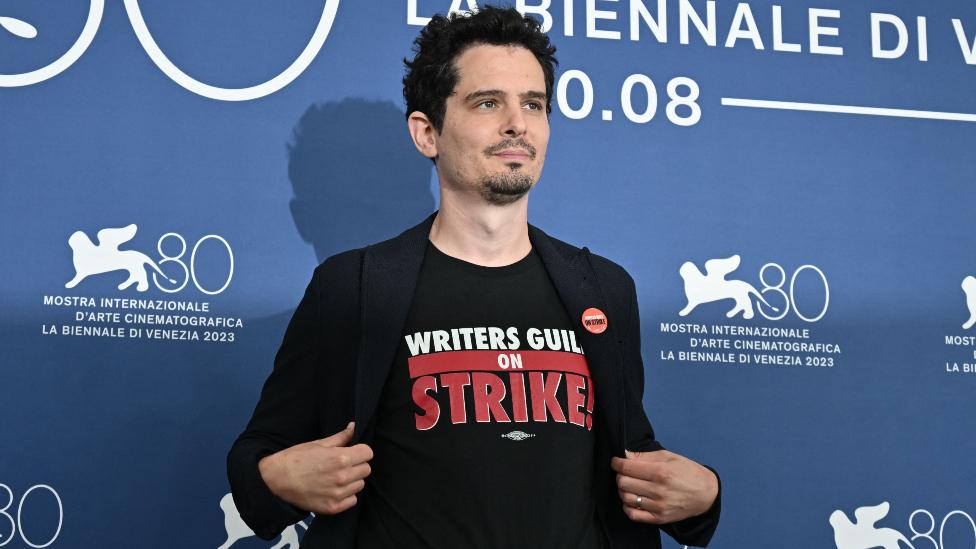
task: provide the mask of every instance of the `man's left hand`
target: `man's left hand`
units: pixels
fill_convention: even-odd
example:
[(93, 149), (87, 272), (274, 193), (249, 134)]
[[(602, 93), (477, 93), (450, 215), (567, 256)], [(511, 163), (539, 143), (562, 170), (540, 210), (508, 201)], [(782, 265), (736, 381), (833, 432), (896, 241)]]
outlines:
[(634, 452), (626, 450), (626, 459), (612, 457), (611, 468), (617, 472), (617, 485), (625, 514), (633, 521), (657, 524), (668, 524), (701, 514), (707, 511), (714, 502), (718, 492), (718, 481), (716, 476), (707, 468), (683, 456), (664, 450), (649, 452)]

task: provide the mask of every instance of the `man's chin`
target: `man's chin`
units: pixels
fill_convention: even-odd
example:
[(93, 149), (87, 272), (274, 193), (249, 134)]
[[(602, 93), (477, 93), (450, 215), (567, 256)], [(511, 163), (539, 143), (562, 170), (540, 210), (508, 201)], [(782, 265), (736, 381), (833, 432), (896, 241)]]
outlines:
[(536, 182), (526, 174), (520, 174), (516, 177), (512, 177), (513, 173), (509, 172), (510, 173), (499, 176), (488, 178), (482, 181), (481, 190), (481, 194), (486, 201), (492, 204), (499, 205), (506, 205), (517, 201), (528, 194), (534, 186)]
[(516, 202), (526, 196), (529, 192), (528, 190), (517, 193), (499, 193), (486, 190), (482, 190), (482, 197), (489, 203), (493, 205), (502, 206), (508, 205)]

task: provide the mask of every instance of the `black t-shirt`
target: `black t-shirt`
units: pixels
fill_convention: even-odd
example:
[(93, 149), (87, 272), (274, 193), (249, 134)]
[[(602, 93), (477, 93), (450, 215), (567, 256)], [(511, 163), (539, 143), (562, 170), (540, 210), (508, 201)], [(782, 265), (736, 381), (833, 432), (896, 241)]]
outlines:
[(360, 496), (361, 511), (357, 545), (360, 549), (429, 548), (523, 548), (598, 549), (603, 547), (592, 490), (595, 447), (594, 392), (586, 360), (570, 320), (535, 250), (514, 264), (502, 267), (483, 267), (454, 258), (428, 244), (405, 329), (376, 413), (372, 471)]

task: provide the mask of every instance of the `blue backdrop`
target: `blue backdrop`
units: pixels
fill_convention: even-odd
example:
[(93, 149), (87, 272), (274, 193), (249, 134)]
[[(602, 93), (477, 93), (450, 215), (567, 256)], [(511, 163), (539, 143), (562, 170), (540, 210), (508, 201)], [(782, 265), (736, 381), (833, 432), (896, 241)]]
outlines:
[[(638, 282), (646, 375), (645, 408), (665, 446), (718, 469), (723, 477), (723, 518), (712, 547), (879, 547), (899, 533), (918, 548), (962, 549), (976, 545), (972, 396), (976, 377), (976, 332), (968, 321), (976, 310), (974, 238), (967, 228), (975, 199), (976, 4), (956, 0), (934, 3), (898, 1), (741, 3), (694, 0), (535, 0), (516, 4), (546, 22), (561, 62), (546, 172), (530, 200), (530, 220), (551, 234), (621, 262)], [(333, 253), (395, 235), (437, 208), (436, 175), (407, 139), (401, 94), (402, 61), (426, 17), (470, 4), (450, 0), (238, 2), (11, 0), (0, 4), (0, 270), (3, 427), (0, 431), (0, 544), (12, 547), (291, 547), (247, 536), (226, 501), (225, 453), (249, 416), (286, 324), (316, 264)]]

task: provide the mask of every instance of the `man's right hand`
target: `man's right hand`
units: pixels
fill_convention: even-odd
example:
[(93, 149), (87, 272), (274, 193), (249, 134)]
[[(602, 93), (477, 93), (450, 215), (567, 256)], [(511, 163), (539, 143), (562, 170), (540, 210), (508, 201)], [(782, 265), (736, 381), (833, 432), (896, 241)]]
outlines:
[(373, 456), (372, 450), (365, 443), (347, 447), (353, 436), (354, 426), (352, 422), (345, 429), (329, 437), (296, 445), (262, 458), (258, 464), (261, 477), (274, 494), (297, 507), (319, 514), (337, 514), (357, 504), (357, 495), (365, 486), (365, 479), (371, 472), (368, 462)]

